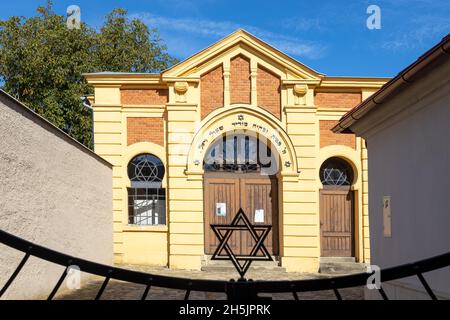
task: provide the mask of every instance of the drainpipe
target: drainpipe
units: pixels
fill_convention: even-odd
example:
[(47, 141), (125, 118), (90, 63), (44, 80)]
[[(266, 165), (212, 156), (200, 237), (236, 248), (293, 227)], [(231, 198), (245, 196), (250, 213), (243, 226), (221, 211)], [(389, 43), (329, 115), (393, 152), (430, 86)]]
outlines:
[(84, 96), (80, 97), (82, 101), (83, 107), (90, 111), (91, 115), (91, 139), (92, 149), (95, 153), (94, 134), (94, 111), (92, 105), (91, 106), (89, 99), (86, 97), (88, 96)]

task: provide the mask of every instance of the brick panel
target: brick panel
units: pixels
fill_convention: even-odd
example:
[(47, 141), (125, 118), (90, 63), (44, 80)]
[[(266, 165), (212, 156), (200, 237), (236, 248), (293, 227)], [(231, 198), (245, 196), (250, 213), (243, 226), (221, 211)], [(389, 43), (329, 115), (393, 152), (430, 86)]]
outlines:
[(159, 145), (164, 147), (164, 123), (163, 118), (149, 117), (144, 118), (127, 118), (127, 145), (129, 145), (140, 142), (151, 142)]
[(168, 101), (168, 89), (122, 89), (121, 92), (121, 100), (122, 104), (137, 105), (165, 105)]
[(360, 103), (362, 98), (361, 93), (343, 93), (321, 92), (315, 92), (314, 102), (317, 107), (340, 108), (352, 108), (356, 106)]
[(250, 61), (245, 57), (240, 55), (230, 60), (230, 103), (233, 104), (243, 103), (244, 104), (251, 104), (251, 90), (250, 67)]
[(224, 90), (223, 69), (222, 64), (214, 69), (203, 75), (202, 75), (200, 80), (201, 82), (200, 87), (201, 85), (201, 117), (202, 119), (208, 115), (211, 112), (218, 108), (222, 107), (224, 104)]
[(270, 72), (262, 67), (258, 66), (257, 75), (257, 97), (258, 105), (266, 110), (270, 112), (280, 120), (281, 114), (281, 83), (280, 78)]
[(356, 148), (356, 138), (355, 134), (334, 134), (331, 130), (338, 122), (338, 120), (334, 121), (335, 120), (321, 120), (320, 123), (320, 144), (321, 148), (326, 146), (333, 145), (344, 145), (350, 147), (354, 149)]

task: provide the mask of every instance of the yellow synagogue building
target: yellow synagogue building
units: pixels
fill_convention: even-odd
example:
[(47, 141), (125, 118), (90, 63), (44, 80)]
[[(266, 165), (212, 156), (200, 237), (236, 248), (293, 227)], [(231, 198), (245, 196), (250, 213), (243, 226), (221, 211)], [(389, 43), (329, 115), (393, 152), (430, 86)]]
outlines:
[[(279, 265), (290, 272), (318, 272), (321, 259), (348, 258), (360, 263), (370, 263), (367, 164), (367, 149), (364, 141), (353, 134), (334, 134), (331, 130), (345, 113), (367, 98), (390, 79), (382, 78), (333, 77), (318, 73), (243, 30), (239, 30), (169, 69), (157, 74), (125, 73), (94, 73), (84, 75), (96, 93), (91, 98), (94, 112), (94, 138), (95, 152), (113, 165), (113, 234), (115, 263), (166, 266), (176, 269), (200, 269), (206, 265), (218, 244), (210, 224), (229, 224), (241, 207), (254, 225), (262, 224), (273, 226), (264, 244)], [(236, 232), (228, 242), (235, 253), (247, 254), (255, 241), (245, 232)]]

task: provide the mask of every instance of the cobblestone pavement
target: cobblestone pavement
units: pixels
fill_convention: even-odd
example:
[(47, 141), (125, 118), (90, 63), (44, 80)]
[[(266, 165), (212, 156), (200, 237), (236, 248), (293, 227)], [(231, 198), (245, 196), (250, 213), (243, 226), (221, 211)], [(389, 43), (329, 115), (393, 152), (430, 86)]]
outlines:
[[(228, 280), (232, 278), (236, 278), (236, 272), (224, 271), (198, 271), (170, 270), (166, 268), (157, 268), (133, 266), (120, 266), (120, 267), (154, 274), (197, 279)], [(102, 300), (135, 300), (140, 299), (144, 291), (145, 287), (141, 285), (111, 280), (102, 296)], [(333, 275), (278, 272), (274, 272), (269, 270), (250, 270), (246, 276), (248, 279), (259, 280), (293, 280), (310, 279), (328, 277)], [(94, 278), (91, 280), (82, 284), (81, 289), (63, 293), (56, 296), (56, 299), (67, 300), (90, 300), (94, 299), (104, 279), (100, 278)], [(149, 300), (183, 300), (186, 291), (162, 288), (156, 287), (152, 287), (147, 298)], [(304, 300), (336, 300), (333, 291), (319, 291), (315, 292), (299, 293), (299, 299)], [(339, 290), (344, 300), (363, 300), (363, 288), (359, 287)], [(190, 300), (222, 300), (226, 298), (225, 294), (200, 292), (191, 292), (190, 296)], [(270, 295), (275, 300), (293, 300), (292, 293), (283, 293)]]

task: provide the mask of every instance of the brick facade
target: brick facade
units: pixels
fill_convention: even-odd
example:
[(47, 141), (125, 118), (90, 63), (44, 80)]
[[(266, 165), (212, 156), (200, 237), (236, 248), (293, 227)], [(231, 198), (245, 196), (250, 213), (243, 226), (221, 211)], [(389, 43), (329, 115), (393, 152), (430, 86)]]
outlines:
[(163, 118), (149, 117), (143, 118), (127, 118), (127, 145), (129, 145), (140, 142), (151, 142), (159, 145), (164, 147), (164, 123)]
[(201, 108), (201, 117), (202, 119), (208, 115), (211, 112), (218, 108), (222, 107), (224, 104), (224, 89), (223, 70), (223, 66), (221, 65), (214, 69), (203, 75), (202, 75), (200, 80), (201, 92), (200, 102)]
[(233, 104), (243, 103), (244, 104), (251, 104), (251, 90), (250, 67), (250, 61), (245, 57), (240, 55), (230, 60), (230, 103)]
[(257, 75), (257, 97), (258, 105), (266, 110), (270, 112), (280, 120), (281, 114), (281, 82), (280, 78), (270, 72), (262, 67), (258, 66)]
[(326, 146), (333, 145), (344, 145), (354, 149), (356, 148), (356, 138), (355, 134), (334, 134), (331, 130), (338, 122), (338, 120), (320, 120), (320, 144), (321, 148)]
[(314, 102), (317, 107), (336, 108), (352, 108), (358, 105), (362, 100), (361, 93), (346, 93), (324, 92), (315, 92)]
[[(331, 129), (345, 112), (373, 93), (384, 81), (378, 78), (337, 78), (324, 76), (300, 65), (241, 30), (154, 78), (143, 74), (112, 73), (86, 75), (87, 81), (95, 88), (94, 121), (95, 152), (113, 164), (112, 192), (114, 200), (111, 210), (114, 262), (121, 264), (132, 264), (168, 267), (174, 269), (201, 270), (207, 250), (213, 249), (206, 239), (205, 217), (215, 217), (215, 202), (225, 202), (229, 208), (235, 198), (246, 197), (252, 208), (271, 209), (270, 201), (257, 202), (258, 193), (270, 200), (270, 195), (277, 195), (277, 218), (273, 225), (284, 232), (272, 233), (277, 243), (282, 267), (289, 272), (316, 272), (320, 269), (321, 251), (328, 240), (320, 237), (320, 227), (317, 223), (322, 208), (331, 202), (321, 197), (321, 183), (318, 172), (324, 160), (330, 157), (343, 157), (355, 166), (355, 175), (363, 178), (354, 187), (354, 212), (334, 224), (348, 224), (350, 216), (361, 217), (352, 233), (355, 262), (370, 263), (367, 150), (362, 139), (352, 134), (334, 134)], [(278, 185), (263, 187), (248, 182), (244, 191), (244, 185), (225, 183), (217, 185), (218, 190), (234, 196), (220, 199), (220, 194), (209, 189), (215, 188), (202, 173), (202, 155), (219, 135), (231, 132), (240, 133), (240, 129), (245, 129), (247, 135), (258, 134), (262, 140), (269, 139), (280, 163)], [(132, 157), (148, 152), (153, 153), (164, 160), (166, 176), (164, 183), (167, 201), (164, 220), (161, 215), (157, 222), (167, 225), (159, 227), (129, 226), (125, 223), (130, 215), (126, 190), (130, 182), (124, 171)], [(337, 245), (331, 249), (343, 255), (350, 253)], [(310, 86), (303, 97), (299, 89)], [(148, 148), (145, 142), (154, 144), (154, 148)], [(206, 122), (215, 112), (218, 116)], [(186, 82), (188, 91), (182, 94)], [(323, 109), (315, 110), (314, 99), (317, 106)], [(341, 234), (342, 239), (348, 239), (347, 235)], [(241, 114), (245, 122), (240, 124)], [(270, 114), (273, 122), (265, 116)], [(207, 190), (211, 197), (204, 196)], [(250, 174), (241, 178), (251, 178)]]
[(168, 89), (122, 89), (121, 92), (121, 103), (127, 105), (165, 105), (168, 101)]

